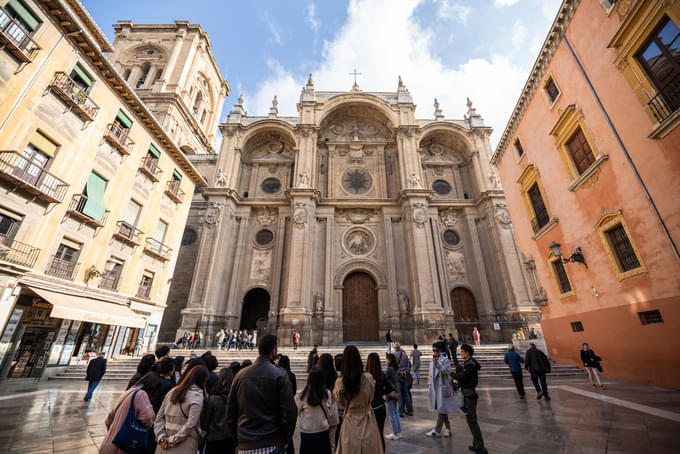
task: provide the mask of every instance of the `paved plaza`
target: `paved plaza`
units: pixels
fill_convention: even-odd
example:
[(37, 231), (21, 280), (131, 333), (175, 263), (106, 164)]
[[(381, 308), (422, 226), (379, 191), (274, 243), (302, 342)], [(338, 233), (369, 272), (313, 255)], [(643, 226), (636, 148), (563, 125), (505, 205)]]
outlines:
[[(583, 377), (550, 381), (552, 401), (536, 400), (534, 392), (528, 389), (527, 400), (519, 400), (509, 379), (484, 380), (480, 385), (479, 415), (482, 430), (490, 453), (642, 453), (680, 453), (680, 392), (662, 388), (606, 381), (607, 390), (595, 392)], [(119, 382), (103, 382), (90, 403), (81, 400), (87, 386), (85, 381), (44, 382), (4, 383), (0, 389), (0, 453), (95, 453), (105, 433), (104, 419), (125, 385)], [(427, 410), (427, 387), (421, 385), (414, 388), (415, 416), (402, 419), (404, 439), (397, 441), (387, 441), (387, 453), (466, 453), (471, 438), (463, 417), (452, 417), (453, 437), (449, 439), (429, 439), (424, 434), (433, 427), (434, 415)], [(388, 418), (385, 429), (386, 434), (391, 431)], [(531, 386), (526, 376), (525, 385)]]

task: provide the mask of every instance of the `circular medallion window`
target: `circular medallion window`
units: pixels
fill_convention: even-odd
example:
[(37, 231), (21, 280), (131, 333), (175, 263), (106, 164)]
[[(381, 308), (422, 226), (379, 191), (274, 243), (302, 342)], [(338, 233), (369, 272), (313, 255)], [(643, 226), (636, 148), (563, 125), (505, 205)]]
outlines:
[(455, 231), (451, 230), (446, 230), (443, 234), (443, 239), (446, 244), (450, 246), (455, 246), (459, 244), (460, 240), (459, 236)]
[(344, 238), (344, 245), (348, 252), (355, 255), (366, 255), (372, 251), (375, 245), (375, 241), (371, 232), (363, 228), (353, 228), (348, 230)]
[(256, 233), (255, 240), (257, 245), (262, 246), (266, 246), (272, 243), (274, 236), (272, 231), (266, 229), (262, 229)]
[(268, 194), (273, 194), (278, 192), (281, 188), (281, 184), (279, 180), (275, 178), (266, 178), (262, 183), (261, 187), (263, 191)]
[(351, 194), (358, 195), (366, 193), (371, 187), (372, 183), (372, 179), (369, 173), (363, 169), (357, 168), (346, 170), (342, 177), (342, 184), (344, 189)]
[(442, 195), (446, 195), (450, 193), (452, 188), (451, 187), (451, 186), (447, 181), (443, 180), (437, 180), (432, 184), (432, 188), (437, 194)]

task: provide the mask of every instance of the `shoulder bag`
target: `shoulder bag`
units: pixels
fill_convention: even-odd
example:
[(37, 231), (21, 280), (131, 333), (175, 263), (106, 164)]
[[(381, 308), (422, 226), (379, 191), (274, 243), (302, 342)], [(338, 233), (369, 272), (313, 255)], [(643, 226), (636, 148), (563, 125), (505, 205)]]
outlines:
[(127, 416), (112, 442), (116, 447), (129, 454), (138, 454), (144, 453), (148, 443), (148, 429), (139, 422), (135, 415), (134, 401), (139, 388), (133, 392)]
[[(197, 454), (201, 454), (205, 447), (205, 442), (206, 442), (205, 438), (201, 433), (199, 429), (200, 421), (195, 427), (196, 432), (197, 436)], [(178, 404), (182, 414), (185, 418), (186, 421), (188, 421), (188, 417), (184, 411), (181, 402)], [(202, 414), (200, 419), (204, 418)]]

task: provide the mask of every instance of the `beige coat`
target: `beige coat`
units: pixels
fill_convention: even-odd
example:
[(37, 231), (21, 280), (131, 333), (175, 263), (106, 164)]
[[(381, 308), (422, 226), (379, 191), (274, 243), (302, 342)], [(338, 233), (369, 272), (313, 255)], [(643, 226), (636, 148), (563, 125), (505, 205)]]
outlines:
[(382, 454), (384, 451), (377, 423), (371, 405), (375, 387), (375, 382), (370, 373), (364, 372), (361, 379), (359, 394), (353, 397), (351, 401), (347, 401), (342, 395), (343, 388), (342, 377), (337, 379), (334, 388), (333, 395), (337, 402), (344, 407), (344, 412), (336, 454)]
[[(314, 406), (310, 406), (306, 400), (301, 400), (302, 392), (295, 397), (296, 404), (298, 408), (298, 426), (301, 433), (317, 433), (329, 430), (330, 428), (339, 425), (339, 420), (337, 406), (336, 402), (332, 399), (330, 390), (328, 396), (320, 405)], [(324, 407), (323, 411), (321, 405)]]
[[(132, 393), (141, 388), (133, 387), (122, 394), (105, 420), (105, 425), (108, 431), (100, 446), (99, 454), (126, 454), (121, 450), (112, 443), (123, 424), (127, 416), (130, 406)], [(154, 420), (154, 412), (146, 392), (141, 391), (136, 394), (134, 404), (136, 418), (146, 427), (151, 428)]]
[(175, 388), (166, 395), (160, 408), (154, 424), (154, 430), (157, 441), (166, 436), (170, 447), (166, 450), (162, 449), (159, 442), (155, 454), (196, 454), (198, 447), (198, 441), (199, 421), (204, 401), (204, 391), (193, 384), (188, 390), (184, 400), (179, 404), (172, 404), (171, 399), (172, 395), (179, 388)]

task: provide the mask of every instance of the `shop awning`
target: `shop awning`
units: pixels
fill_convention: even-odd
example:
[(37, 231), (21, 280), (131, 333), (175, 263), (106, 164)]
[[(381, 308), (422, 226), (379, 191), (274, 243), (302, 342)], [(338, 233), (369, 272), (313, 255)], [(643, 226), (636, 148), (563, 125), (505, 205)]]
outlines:
[(136, 328), (141, 328), (145, 327), (146, 321), (143, 317), (135, 313), (127, 307), (120, 305), (99, 300), (45, 290), (40, 288), (30, 287), (31, 290), (53, 305), (53, 308), (50, 315), (55, 318), (75, 320), (113, 325), (117, 325)]

